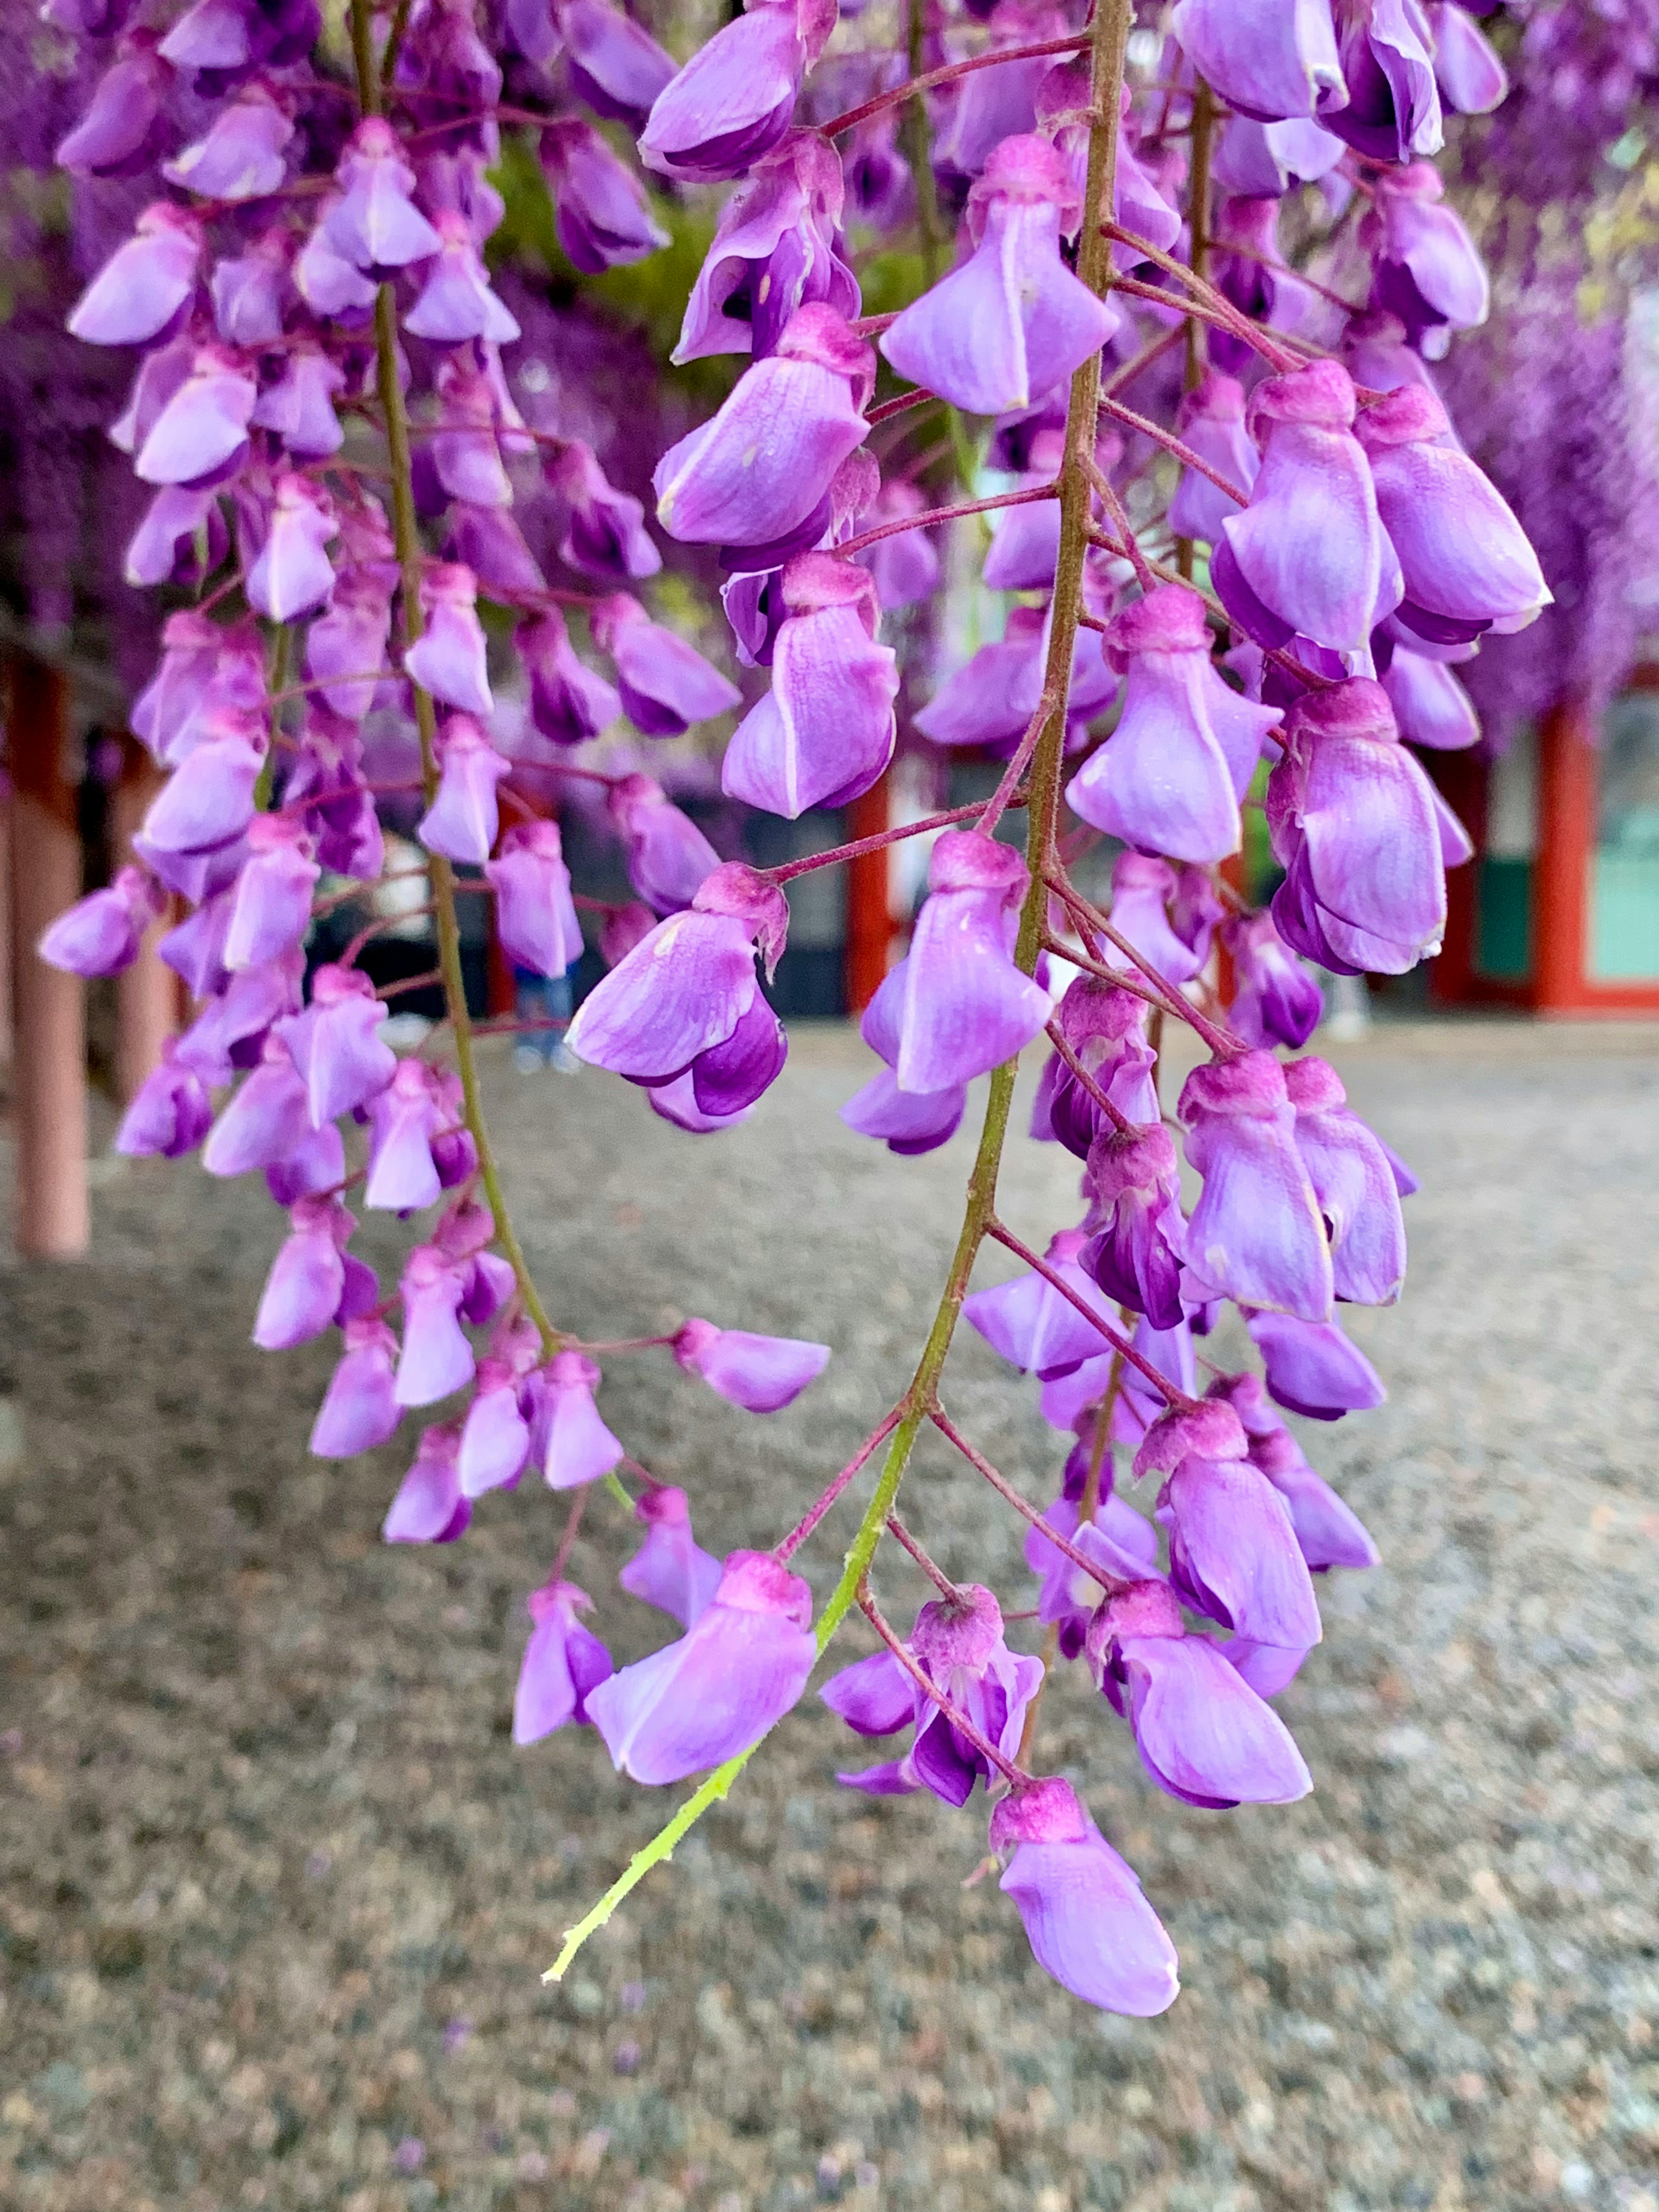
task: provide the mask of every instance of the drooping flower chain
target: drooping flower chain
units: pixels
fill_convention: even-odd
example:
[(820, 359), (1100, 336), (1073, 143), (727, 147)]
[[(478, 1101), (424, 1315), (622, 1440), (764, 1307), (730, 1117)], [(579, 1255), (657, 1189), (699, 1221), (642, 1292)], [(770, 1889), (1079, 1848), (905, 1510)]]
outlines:
[[(154, 497), (125, 556), (134, 586), (175, 587), (134, 729), (167, 772), (137, 858), (48, 933), (45, 957), (85, 975), (114, 972), (171, 898), (187, 909), (161, 945), (199, 1009), (127, 1111), (120, 1148), (264, 1174), (289, 1232), (272, 1266), (253, 1331), (279, 1349), (337, 1330), (342, 1352), (311, 1437), (324, 1456), (385, 1443), (409, 1410), (453, 1402), (426, 1429), (385, 1522), (389, 1540), (450, 1540), (489, 1492), (536, 1471), (573, 1504), (548, 1580), (532, 1597), (514, 1733), (527, 1744), (573, 1721), (594, 1726), (619, 1769), (645, 1784), (713, 1771), (566, 1944), (577, 1945), (801, 1697), (827, 1641), (855, 1605), (878, 1640), (821, 1692), (858, 1735), (905, 1739), (896, 1755), (842, 1778), (850, 1787), (993, 1798), (992, 1843), (1038, 1959), (1069, 1990), (1116, 2009), (1161, 2010), (1176, 1991), (1175, 1954), (1133, 1875), (1066, 1782), (1032, 1765), (1047, 1666), (1083, 1659), (1174, 1796), (1206, 1807), (1286, 1801), (1312, 1785), (1271, 1700), (1322, 1629), (1312, 1573), (1375, 1561), (1369, 1537), (1307, 1462), (1277, 1409), (1334, 1419), (1383, 1395), (1334, 1316), (1398, 1298), (1410, 1172), (1348, 1108), (1334, 1071), (1300, 1052), (1322, 998), (1306, 962), (1340, 974), (1401, 974), (1438, 947), (1445, 874), (1468, 844), (1412, 750), (1471, 744), (1478, 732), (1455, 668), (1551, 596), (1514, 517), (1458, 446), (1426, 364), (1484, 319), (1485, 272), (1430, 163), (1446, 106), (1484, 110), (1504, 91), (1503, 70), (1455, 7), (1182, 0), (1126, 79), (1126, 0), (1079, 27), (1064, 9), (1003, 0), (958, 19), (927, 15), (923, 104), (889, 55), (839, 40), (828, 0), (756, 0), (679, 70), (605, 0), (528, 1), (487, 23), (471, 0), (417, 0), (390, 22), (354, 5), (349, 75), (321, 43), (315, 0), (199, 0), (166, 27), (52, 0), (108, 56), (88, 113), (59, 151), (77, 176), (131, 175), (160, 161), (159, 192), (70, 319), (88, 342), (140, 349), (131, 404), (111, 433)], [(805, 868), (929, 831), (928, 895), (863, 1020), (877, 1067), (842, 1117), (898, 1156), (951, 1135), (988, 1073), (988, 1103), (958, 1252), (910, 1390), (773, 1553), (707, 1553), (683, 1492), (640, 1468), (595, 1400), (606, 1356), (658, 1345), (730, 1401), (758, 1413), (789, 1403), (829, 1349), (695, 1320), (668, 1337), (592, 1347), (545, 1314), (512, 1231), (477, 1102), (456, 896), (489, 896), (503, 951), (521, 970), (558, 978), (583, 945), (577, 905), (599, 908), (607, 972), (568, 1030), (569, 1049), (643, 1088), (658, 1113), (695, 1136), (740, 1124), (778, 1075), (787, 1039), (762, 988), (788, 926), (782, 884)], [(986, 590), (1010, 594), (1005, 634), (935, 682), (915, 731), (935, 748), (975, 746), (1006, 763), (994, 798), (810, 861), (767, 872), (723, 861), (653, 778), (609, 775), (572, 753), (624, 714), (647, 738), (730, 712), (745, 696), (672, 630), (634, 588), (661, 567), (639, 503), (614, 489), (588, 446), (526, 419), (501, 351), (519, 331), (483, 250), (504, 210), (489, 177), (503, 132), (533, 139), (556, 203), (561, 244), (584, 271), (635, 262), (666, 241), (638, 177), (594, 125), (638, 131), (659, 179), (731, 183), (674, 356), (750, 356), (726, 404), (660, 458), (659, 527), (679, 543), (718, 549), (735, 658), (764, 672), (726, 750), (729, 796), (789, 819), (870, 792), (888, 769), (900, 664), (883, 627), (941, 589), (941, 530), (982, 530)], [(447, 1023), (401, 1058), (357, 959), (380, 924), (307, 975), (313, 919), (388, 871), (381, 817), (416, 788)], [(999, 1599), (951, 1584), (902, 1525), (902, 1474), (925, 1422), (1030, 1523), (1025, 1556), (1038, 1581), (1044, 1658), (1008, 1650)], [(1038, 1510), (954, 1426), (939, 1383), (957, 1316), (1040, 1380), (1048, 1421), (1073, 1439), (1059, 1497)], [(568, 1575), (587, 1489), (624, 1468), (642, 1484), (623, 1584), (684, 1633), (617, 1671)], [(1015, 1062), (1046, 1038), (1030, 1134), (1081, 1162), (1083, 1216), (1028, 1253), (995, 1218)], [(571, 775), (603, 786), (638, 901), (579, 902), (538, 793)], [(918, 225), (938, 273), (897, 314), (864, 319), (852, 235), (879, 241)], [(790, 1559), (879, 1453), (875, 1492), (817, 1628)], [(1157, 1064), (1167, 1019), (1194, 1028), (1208, 1056), (1175, 1109), (1201, 1195), (1189, 1216)], [(348, 1201), (423, 1218), (395, 1290), (352, 1252)], [(937, 1586), (907, 1634), (890, 1626), (870, 1576), (889, 1533)], [(557, 504), (562, 568), (594, 589), (550, 585), (514, 520), (515, 493), (538, 477)], [(1264, 1375), (1221, 1373), (1200, 1394), (1195, 1340), (1230, 1300), (1243, 1312)], [(529, 720), (509, 744), (479, 600), (511, 611)], [(1282, 882), (1253, 912), (1231, 879), (1248, 809), (1263, 805)], [(419, 764), (401, 780), (374, 774), (374, 738), (412, 718)], [(1102, 836), (1117, 841), (1109, 900), (1086, 896), (1068, 871)], [(1151, 1519), (1114, 1487), (1115, 1448), (1133, 1451), (1132, 1479), (1158, 1478)], [(1024, 1272), (970, 1292), (988, 1238), (1014, 1250)], [(954, 261), (938, 252), (941, 205), (961, 210)], [(1024, 856), (996, 834), (1011, 805), (1026, 812)], [(611, 672), (573, 645), (573, 609)]]

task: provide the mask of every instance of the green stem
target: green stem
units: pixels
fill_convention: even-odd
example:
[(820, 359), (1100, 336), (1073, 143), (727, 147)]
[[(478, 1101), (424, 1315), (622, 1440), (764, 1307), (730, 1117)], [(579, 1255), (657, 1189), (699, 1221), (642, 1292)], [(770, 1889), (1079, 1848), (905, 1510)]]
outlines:
[[(1009, 1127), (1018, 1066), (1017, 1058), (994, 1069), (960, 1232), (939, 1302), (871, 1498), (844, 1559), (842, 1572), (816, 1625), (816, 1645), (821, 1656), (854, 1604), (875, 1555), (921, 1426), (936, 1409), (938, 1389), (978, 1251), (994, 1220), (997, 1178)], [(1073, 377), (1069, 404), (1066, 460), (1061, 477), (1061, 531), (1047, 685), (1056, 702), (1033, 754), (1026, 854), (1030, 879), (1021, 916), (1015, 959), (1028, 975), (1036, 969), (1047, 893), (1042, 874), (1053, 850), (1072, 660), (1081, 605), (1081, 573), (1088, 543), (1090, 493), (1100, 371), (1097, 354)], [(1091, 36), (1091, 125), (1085, 207), (1094, 211), (1110, 204), (1115, 158), (1119, 99), (1133, 0), (1099, 0)], [(653, 1867), (664, 1862), (705, 1810), (724, 1798), (763, 1737), (711, 1774), (572, 1929), (544, 1979), (560, 1980), (582, 1946)], [(1109, 282), (1109, 248), (1096, 222), (1085, 223), (1078, 273), (1098, 295)]]
[[(453, 870), (448, 860), (434, 854), (429, 865), (441, 972), (463, 1093), (465, 1121), (477, 1147), (481, 1178), (493, 1217), (496, 1241), (513, 1268), (520, 1297), (549, 1352), (563, 1340), (541, 1300), (509, 1215), (483, 1107), (471, 1023), (466, 1002)], [(417, 641), (424, 628), (420, 598), (423, 557), (413, 493), (409, 422), (398, 369), (395, 292), (388, 282), (378, 289), (375, 306), (376, 382), (387, 443), (394, 538), (400, 571), (403, 645), (404, 653)], [(380, 82), (374, 66), (368, 0), (351, 0), (352, 39), (360, 100), (365, 113), (378, 112)], [(429, 806), (438, 789), (435, 707), (429, 693), (410, 679), (419, 738), (423, 791)]]
[[(1202, 283), (1208, 280), (1208, 229), (1211, 164), (1214, 118), (1214, 100), (1206, 82), (1199, 79), (1193, 99), (1188, 202), (1189, 260), (1194, 277)], [(1184, 386), (1189, 392), (1198, 386), (1207, 364), (1207, 325), (1197, 315), (1189, 315), (1186, 320)], [(1190, 538), (1176, 539), (1177, 565), (1183, 578), (1190, 580), (1194, 569), (1194, 546)]]

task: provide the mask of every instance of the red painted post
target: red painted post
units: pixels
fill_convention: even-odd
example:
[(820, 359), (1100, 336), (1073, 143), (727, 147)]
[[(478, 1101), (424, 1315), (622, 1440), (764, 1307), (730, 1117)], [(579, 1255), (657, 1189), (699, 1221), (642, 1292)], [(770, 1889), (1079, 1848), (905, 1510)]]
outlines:
[[(891, 930), (889, 854), (885, 849), (857, 858), (848, 864), (844, 988), (849, 1014), (860, 1015), (871, 1001), (887, 972)], [(847, 833), (849, 842), (879, 834), (890, 827), (889, 777), (885, 773), (874, 787), (848, 806)]]
[(38, 960), (33, 948), (46, 925), (82, 893), (82, 864), (73, 789), (62, 775), (68, 697), (64, 677), (24, 653), (13, 660), (9, 747), (14, 789), (9, 811), (10, 910), (15, 1030), (14, 1091), (16, 1116), (16, 1223), (19, 1248), (27, 1256), (60, 1259), (79, 1256), (90, 1241), (87, 1176), (88, 1126), (83, 985)]
[(1540, 1013), (1563, 1012), (1584, 1008), (1588, 978), (1589, 867), (1595, 844), (1599, 762), (1583, 708), (1563, 699), (1545, 715), (1539, 735), (1538, 836), (1533, 879), (1533, 1003)]
[[(164, 1047), (179, 1027), (179, 985), (178, 977), (161, 961), (156, 947), (172, 925), (173, 916), (164, 914), (146, 932), (138, 958), (118, 977), (115, 1073), (118, 1097), (127, 1104), (161, 1058)], [(112, 797), (112, 828), (118, 866), (132, 860), (131, 842), (164, 778), (136, 740), (125, 740), (124, 773)]]

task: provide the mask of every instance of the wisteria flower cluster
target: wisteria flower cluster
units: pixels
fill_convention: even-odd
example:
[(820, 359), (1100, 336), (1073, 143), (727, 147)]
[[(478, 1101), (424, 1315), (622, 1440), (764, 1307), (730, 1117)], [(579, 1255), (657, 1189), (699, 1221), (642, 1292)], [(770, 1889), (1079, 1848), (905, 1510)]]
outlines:
[[(1451, 0), (1181, 0), (1171, 10), (1015, 0), (920, 9), (901, 64), (872, 20), (841, 27), (833, 0), (752, 0), (681, 67), (606, 0), (406, 0), (390, 18), (351, 0), (349, 60), (309, 0), (51, 0), (106, 64), (59, 161), (83, 179), (156, 173), (155, 195), (72, 313), (80, 337), (137, 355), (130, 404), (109, 431), (151, 496), (125, 557), (131, 582), (170, 592), (158, 664), (131, 721), (166, 776), (125, 868), (48, 932), (45, 957), (87, 976), (118, 969), (155, 918), (198, 1011), (126, 1113), (119, 1146), (264, 1177), (289, 1222), (253, 1324), (260, 1346), (338, 1341), (311, 1449), (339, 1457), (386, 1443), (410, 1410), (439, 1408), (386, 1516), (391, 1541), (453, 1541), (488, 1494), (534, 1475), (571, 1499), (548, 1577), (531, 1595), (514, 1737), (585, 1724), (640, 1784), (708, 1778), (566, 1942), (556, 1973), (801, 1698), (830, 1637), (856, 1607), (878, 1641), (819, 1692), (883, 1757), (841, 1778), (859, 1790), (990, 1800), (990, 1844), (1039, 1963), (1087, 2002), (1150, 2015), (1176, 1994), (1176, 1953), (1139, 1885), (1066, 1778), (1042, 1772), (1036, 1718), (1048, 1672), (1080, 1660), (1161, 1790), (1205, 1808), (1297, 1799), (1312, 1778), (1273, 1704), (1322, 1637), (1316, 1576), (1376, 1563), (1367, 1532), (1310, 1464), (1279, 1409), (1332, 1421), (1383, 1395), (1338, 1310), (1400, 1297), (1410, 1176), (1306, 1045), (1322, 1011), (1313, 972), (1403, 974), (1439, 945), (1447, 871), (1470, 850), (1419, 757), (1477, 735), (1458, 665), (1538, 616), (1551, 593), (1514, 515), (1460, 446), (1428, 366), (1486, 313), (1486, 276), (1432, 168), (1446, 110), (1494, 106), (1503, 65)], [(862, 1024), (875, 1065), (843, 1118), (900, 1157), (943, 1144), (990, 1080), (957, 1252), (909, 1389), (772, 1551), (703, 1551), (684, 1492), (640, 1467), (599, 1410), (600, 1358), (656, 1347), (736, 1407), (769, 1414), (811, 1383), (829, 1349), (692, 1318), (670, 1335), (598, 1346), (548, 1314), (523, 1259), (489, 1147), (464, 985), (457, 898), (489, 900), (500, 946), (520, 969), (562, 978), (594, 933), (607, 969), (568, 1024), (568, 1047), (694, 1137), (739, 1125), (783, 1069), (788, 1042), (766, 988), (787, 939), (791, 876), (927, 834), (927, 896)], [(660, 544), (586, 444), (527, 421), (504, 360), (520, 331), (487, 260), (504, 131), (539, 154), (568, 261), (590, 273), (652, 254), (665, 198), (727, 185), (675, 357), (747, 356), (724, 402), (656, 462), (657, 531), (718, 559), (739, 688), (650, 608)], [(721, 858), (653, 777), (595, 769), (579, 749), (623, 715), (648, 740), (742, 709), (721, 771), (730, 797), (788, 820), (870, 793), (896, 751), (901, 677), (951, 539), (1006, 601), (1004, 634), (935, 680), (904, 741), (1002, 762), (992, 798), (770, 870)], [(331, 960), (307, 954), (319, 914), (387, 879), (386, 725), (414, 726), (418, 839), (448, 1018), (400, 1056), (357, 939)], [(1003, 1596), (945, 1577), (898, 1516), (901, 1478), (927, 1425), (1025, 1522), (1042, 1654), (1012, 1650)], [(957, 1319), (1041, 1385), (1045, 1418), (1071, 1444), (1056, 1498), (1035, 1507), (952, 1422), (939, 1391)], [(619, 1581), (683, 1632), (618, 1669), (570, 1572), (593, 1485), (629, 1498), (642, 1539)], [(1078, 1160), (1080, 1216), (1032, 1253), (998, 1218), (995, 1194), (1020, 1054), (1047, 1045), (1030, 1132)], [(637, 897), (620, 907), (574, 893), (546, 790), (600, 782)], [(878, 1459), (840, 1581), (817, 1614), (794, 1555)], [(876, 1552), (890, 1536), (936, 1588), (902, 1633), (877, 1602)], [(866, 249), (910, 240), (926, 276), (891, 312), (863, 313)], [(418, 1224), (395, 1286), (356, 1255), (354, 1205)], [(514, 518), (527, 485), (558, 502), (560, 582), (550, 583)], [(1234, 1304), (1263, 1370), (1200, 1374), (1198, 1346)], [(1251, 810), (1264, 809), (1278, 886), (1253, 908), (1236, 864)], [(1159, 1089), (1168, 1024), (1188, 1024), (1206, 1054), (1172, 1102)], [(511, 744), (498, 710), (508, 627), (529, 712)], [(969, 1289), (988, 1240), (1022, 1261), (1012, 1282)], [(1073, 872), (1086, 853), (1109, 858), (1110, 896), (1088, 896)]]

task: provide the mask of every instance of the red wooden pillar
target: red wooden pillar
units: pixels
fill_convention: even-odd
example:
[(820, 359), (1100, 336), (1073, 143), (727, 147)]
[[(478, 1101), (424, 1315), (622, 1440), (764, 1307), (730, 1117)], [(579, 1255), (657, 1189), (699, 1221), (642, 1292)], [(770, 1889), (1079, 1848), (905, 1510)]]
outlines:
[(1538, 847), (1534, 868), (1532, 969), (1534, 1006), (1540, 1012), (1563, 1012), (1583, 1007), (1589, 968), (1589, 889), (1590, 860), (1595, 847), (1599, 767), (1587, 716), (1579, 704), (1562, 700), (1545, 716), (1539, 732)]
[(1431, 1000), (1441, 1006), (1466, 1003), (1477, 995), (1478, 963), (1479, 875), (1486, 840), (1487, 789), (1490, 772), (1486, 763), (1467, 750), (1430, 753), (1425, 764), (1443, 797), (1462, 823), (1476, 849), (1476, 856), (1462, 866), (1447, 871), (1447, 918), (1441, 953), (1429, 966), (1429, 988)]
[[(165, 913), (145, 933), (138, 958), (117, 977), (116, 1082), (118, 1098), (126, 1104), (161, 1060), (164, 1047), (179, 1027), (179, 981), (160, 958), (157, 948), (173, 918)], [(112, 828), (118, 866), (132, 860), (131, 842), (164, 778), (146, 751), (133, 740), (126, 740), (124, 773), (113, 795)]]
[(38, 960), (33, 948), (46, 924), (82, 894), (82, 862), (73, 789), (63, 775), (68, 690), (63, 675), (21, 653), (12, 667), (9, 752), (14, 792), (9, 810), (9, 875), (16, 1127), (16, 1231), (19, 1248), (27, 1256), (62, 1259), (83, 1254), (90, 1239), (87, 1178), (88, 1123), (83, 985)]
[[(844, 986), (848, 1012), (856, 1017), (868, 1006), (886, 974), (892, 929), (890, 885), (890, 854), (886, 848), (856, 858), (848, 864)], [(889, 775), (884, 774), (877, 784), (848, 808), (848, 836), (850, 842), (879, 834), (890, 827)]]

